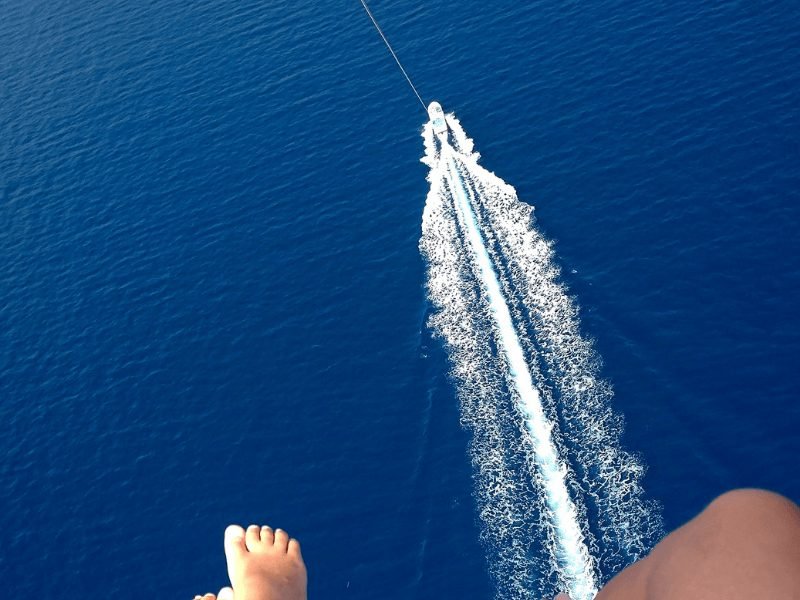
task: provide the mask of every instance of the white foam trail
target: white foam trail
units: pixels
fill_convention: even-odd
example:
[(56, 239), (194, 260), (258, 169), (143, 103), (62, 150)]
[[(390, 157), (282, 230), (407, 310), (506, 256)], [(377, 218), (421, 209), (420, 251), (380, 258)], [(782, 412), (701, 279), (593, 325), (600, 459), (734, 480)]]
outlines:
[(639, 481), (644, 470), (635, 457), (619, 449), (620, 420), (607, 407), (611, 388), (597, 377), (599, 362), (588, 341), (580, 336), (577, 309), (561, 284), (549, 244), (533, 226), (531, 207), (518, 201), (513, 188), (477, 164), (478, 156), (456, 118), (447, 115), (454, 151), (440, 145), (428, 124), (423, 132), (431, 187), (425, 207), (420, 248), (428, 263), (428, 294), (436, 310), (428, 323), (446, 342), (461, 403), (462, 423), (473, 432), (470, 451), (476, 470), (476, 496), (483, 525), (482, 536), (500, 598), (542, 598), (556, 591), (569, 591), (574, 600), (589, 600), (596, 592), (596, 583), (646, 553), (660, 534), (660, 519), (653, 503), (643, 500)]
[(552, 425), (545, 416), (539, 393), (533, 384), (529, 368), (491, 261), (480, 234), (477, 223), (458, 173), (452, 151), (445, 144), (442, 157), (448, 164), (446, 175), (450, 188), (454, 195), (457, 213), (480, 273), (480, 279), (487, 295), (492, 315), (498, 330), (498, 340), (506, 360), (519, 399), (518, 407), (525, 420), (525, 426), (530, 438), (535, 461), (541, 475), (546, 503), (552, 517), (558, 546), (557, 559), (573, 600), (589, 600), (596, 592), (591, 561), (576, 519), (576, 511), (565, 485), (565, 469), (559, 460), (556, 449), (551, 440)]

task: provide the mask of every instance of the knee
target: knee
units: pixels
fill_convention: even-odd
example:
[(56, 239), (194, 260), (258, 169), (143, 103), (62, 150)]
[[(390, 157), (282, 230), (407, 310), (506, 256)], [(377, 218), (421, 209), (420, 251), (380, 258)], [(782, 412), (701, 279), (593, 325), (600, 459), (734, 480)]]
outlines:
[(728, 524), (739, 529), (751, 526), (780, 526), (795, 530), (800, 529), (800, 508), (790, 500), (776, 493), (759, 489), (737, 489), (723, 494), (713, 500), (704, 512), (716, 521)]
[[(648, 598), (788, 598), (800, 585), (800, 510), (793, 502), (775, 493), (753, 489), (742, 489), (726, 493), (718, 497), (698, 516), (662, 541), (645, 561), (651, 561), (645, 587), (648, 591)], [(734, 595), (723, 590), (736, 590)]]
[(781, 510), (792, 509), (797, 510), (797, 506), (792, 501), (781, 495), (773, 492), (761, 489), (749, 488), (743, 488), (730, 491), (722, 494), (712, 501), (707, 510), (712, 509), (719, 510), (742, 509), (753, 511), (760, 511), (764, 510), (768, 511), (777, 509)]

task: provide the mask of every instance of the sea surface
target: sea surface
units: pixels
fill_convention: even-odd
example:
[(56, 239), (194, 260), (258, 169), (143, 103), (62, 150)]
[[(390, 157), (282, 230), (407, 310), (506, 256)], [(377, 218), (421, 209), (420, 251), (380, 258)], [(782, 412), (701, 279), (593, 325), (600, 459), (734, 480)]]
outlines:
[[(383, 599), (492, 598), (499, 594), (478, 513), (469, 443), (443, 342), (430, 330), (425, 261), (418, 250), (428, 184), (421, 130), (427, 118), (357, 1), (310, 4), (245, 0), (127, 2), (0, 1), (0, 438), (0, 581), (7, 596), (18, 598), (188, 598), (226, 584), (221, 532), (228, 523), (270, 523), (301, 539), (313, 598)], [(552, 242), (562, 280), (580, 308), (580, 329), (604, 364), (599, 373), (615, 389), (610, 408), (627, 423), (620, 442), (648, 469), (641, 486), (668, 530), (687, 520), (717, 494), (736, 486), (766, 486), (799, 501), (800, 209), (800, 5), (795, 1), (725, 2), (409, 2), (374, 0), (369, 5), (426, 101), (436, 99), (459, 119), (487, 168), (515, 187), (521, 201), (534, 205), (538, 229)]]

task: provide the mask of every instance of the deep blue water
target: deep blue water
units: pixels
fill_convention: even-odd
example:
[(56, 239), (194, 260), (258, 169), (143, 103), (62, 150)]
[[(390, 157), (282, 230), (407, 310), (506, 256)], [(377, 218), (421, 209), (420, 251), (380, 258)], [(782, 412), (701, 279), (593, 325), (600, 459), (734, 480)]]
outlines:
[[(208, 2), (78, 3), (11, 0), (0, 5), (0, 412), (6, 430), (0, 441), (0, 578), (8, 595), (25, 598), (183, 598), (218, 588), (226, 581), (220, 534), (227, 523), (270, 522), (301, 538), (315, 598), (485, 598), (493, 595), (472, 497), (471, 468), (444, 352), (425, 327), (424, 265), (417, 249), (426, 185), (419, 131), (425, 117), (357, 2), (322, 6), (245, 0)], [(616, 392), (613, 408), (627, 418), (624, 443), (649, 466), (644, 489), (662, 505), (666, 527), (676, 527), (722, 490), (745, 485), (769, 487), (800, 501), (798, 409), (800, 164), (800, 9), (796, 2), (452, 2), (419, 4), (373, 0), (371, 6), (426, 100), (436, 98), (456, 113), (489, 167), (535, 206), (539, 225), (555, 243), (561, 267)]]

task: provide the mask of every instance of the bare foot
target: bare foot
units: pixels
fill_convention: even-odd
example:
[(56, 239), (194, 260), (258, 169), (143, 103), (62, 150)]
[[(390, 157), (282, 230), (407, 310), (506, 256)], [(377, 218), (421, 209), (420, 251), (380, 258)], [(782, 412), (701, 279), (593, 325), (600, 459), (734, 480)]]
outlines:
[(204, 595), (196, 595), (193, 600), (233, 600), (233, 593), (231, 588), (227, 587), (221, 589), (218, 596), (211, 593), (208, 593)]
[[(290, 538), (286, 532), (280, 529), (273, 530), (267, 526), (260, 527), (255, 525), (248, 526), (246, 533), (239, 525), (231, 525), (226, 529), (224, 543), (228, 572), (233, 589), (227, 588), (220, 590), (217, 600), (239, 600), (307, 600), (307, 573), (301, 554), (299, 542)], [(204, 597), (195, 597), (203, 600), (215, 600), (213, 595), (208, 594)]]

